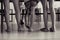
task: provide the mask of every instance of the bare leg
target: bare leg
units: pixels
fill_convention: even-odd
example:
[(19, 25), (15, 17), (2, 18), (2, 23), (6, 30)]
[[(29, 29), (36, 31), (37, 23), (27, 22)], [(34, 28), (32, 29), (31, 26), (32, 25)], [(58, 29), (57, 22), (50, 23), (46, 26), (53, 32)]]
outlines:
[(4, 8), (5, 16), (5, 18), (7, 26), (7, 30), (9, 33), (11, 25), (9, 22), (10, 17), (9, 16), (9, 9), (10, 5), (9, 4), (9, 0), (4, 0), (4, 6), (5, 10)]
[(25, 18), (26, 16), (25, 20), (25, 24), (26, 28), (28, 28), (29, 33), (31, 30), (31, 25), (30, 27), (31, 23), (31, 22), (30, 18), (32, 16), (28, 14), (32, 12), (29, 12), (29, 9), (27, 9), (26, 11), (26, 15)]
[(43, 12), (44, 14), (43, 13), (44, 21), (45, 26), (47, 29), (47, 11), (46, 10), (47, 0), (43, 0), (45, 1), (42, 1), (43, 8)]
[(54, 14), (53, 5), (53, 1), (55, 0), (49, 0), (49, 9), (51, 14), (52, 26), (51, 30), (49, 31), (54, 31)]
[[(25, 2), (26, 9), (27, 7), (27, 12), (25, 13), (27, 13), (26, 20), (27, 20), (25, 26), (26, 24), (26, 26), (28, 29), (28, 31), (31, 31), (32, 23), (32, 18), (33, 20), (32, 15), (34, 14), (32, 14), (33, 10), (32, 12), (33, 9), (31, 9), (31, 3), (29, 3), (32, 1), (30, 1), (26, 3)], [(30, 13), (31, 15), (29, 15)], [(28, 5), (29, 6), (27, 6), (27, 5)]]
[(20, 14), (21, 14), (20, 10), (19, 6), (20, 8), (19, 4), (19, 0), (13, 0), (13, 2), (15, 10), (16, 16), (15, 14), (16, 18), (18, 27), (18, 31), (21, 31), (20, 19), (21, 19), (20, 16), (21, 18)]
[(43, 6), (43, 11), (44, 15), (43, 13), (44, 21), (45, 28), (42, 28), (41, 31), (43, 31), (47, 32), (48, 31), (48, 27), (47, 26), (48, 22), (47, 11), (47, 0), (43, 0), (45, 1), (41, 0), (41, 2)]

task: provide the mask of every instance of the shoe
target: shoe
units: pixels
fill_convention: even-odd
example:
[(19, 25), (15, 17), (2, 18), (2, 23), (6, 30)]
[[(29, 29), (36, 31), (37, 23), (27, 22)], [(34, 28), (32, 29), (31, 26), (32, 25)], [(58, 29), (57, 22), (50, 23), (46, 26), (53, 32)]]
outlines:
[(31, 32), (31, 29), (28, 29), (28, 32)]
[(32, 29), (27, 25), (25, 26), (29, 29)]
[(21, 19), (20, 21), (21, 23), (19, 24), (23, 25), (24, 23)]
[(31, 32), (31, 28), (27, 25), (25, 26), (28, 28), (28, 32)]
[(45, 32), (46, 32), (50, 31), (46, 28), (42, 28), (42, 29), (39, 30)]
[(24, 32), (24, 30), (18, 30), (18, 32)]
[(50, 32), (55, 32), (54, 28), (50, 28)]
[(5, 30), (6, 32), (10, 32), (10, 30)]
[(1, 33), (3, 33), (3, 30), (1, 30)]
[(3, 33), (3, 27), (1, 27), (1, 33)]

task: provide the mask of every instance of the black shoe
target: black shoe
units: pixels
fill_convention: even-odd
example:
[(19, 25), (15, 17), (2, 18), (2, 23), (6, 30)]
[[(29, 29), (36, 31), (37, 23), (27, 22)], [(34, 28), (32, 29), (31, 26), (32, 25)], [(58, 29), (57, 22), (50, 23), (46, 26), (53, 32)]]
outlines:
[(25, 26), (29, 29), (32, 29), (27, 25)]
[(31, 28), (27, 25), (25, 26), (28, 28), (28, 32), (31, 32)]
[(28, 29), (28, 32), (31, 32), (31, 29)]
[(50, 28), (50, 32), (55, 32), (54, 28)]
[(3, 31), (0, 32), (3, 33)]
[(18, 30), (18, 32), (24, 32), (24, 30)]
[(3, 33), (3, 30), (1, 30), (1, 33)]
[(39, 30), (45, 32), (46, 32), (50, 31), (46, 28), (42, 28), (42, 29)]
[(21, 23), (19, 24), (23, 25), (24, 23), (21, 19), (20, 21)]
[(10, 30), (5, 30), (6, 32), (10, 32)]

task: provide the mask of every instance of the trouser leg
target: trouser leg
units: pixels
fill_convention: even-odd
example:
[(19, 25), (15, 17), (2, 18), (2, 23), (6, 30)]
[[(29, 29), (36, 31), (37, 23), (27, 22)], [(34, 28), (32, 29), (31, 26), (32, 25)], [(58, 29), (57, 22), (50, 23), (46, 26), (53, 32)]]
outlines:
[(9, 4), (9, 0), (4, 0), (4, 8), (5, 18), (7, 26), (7, 30), (10, 30), (11, 24), (9, 22), (10, 17), (9, 16), (9, 9), (10, 5)]
[(19, 0), (13, 0), (14, 7), (15, 9), (15, 13), (16, 15), (15, 16), (17, 21), (18, 29), (19, 30), (21, 30), (20, 21), (20, 14), (21, 14), (19, 6)]

